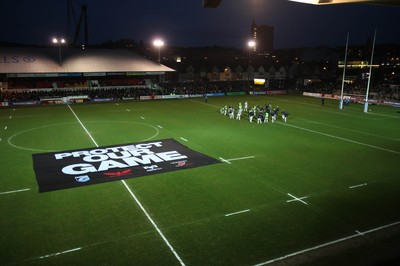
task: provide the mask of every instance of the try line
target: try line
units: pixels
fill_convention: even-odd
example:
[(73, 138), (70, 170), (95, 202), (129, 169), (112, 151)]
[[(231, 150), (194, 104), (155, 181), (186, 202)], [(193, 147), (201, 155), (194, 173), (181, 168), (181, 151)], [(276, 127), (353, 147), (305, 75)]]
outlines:
[(400, 154), (400, 152), (372, 145), (356, 141), (344, 138), (329, 134), (313, 130), (297, 126), (291, 125), (286, 123), (276, 122), (279, 123), (279, 124), (291, 127), (305, 131), (329, 137), (340, 140), (356, 144), (361, 145), (372, 148), (388, 152), (396, 154)]
[[(172, 246), (162, 232), (154, 221), (143, 206), (129, 187), (126, 183), (125, 180), (121, 180), (123, 184), (145, 215), (160, 236), (171, 251), (182, 266), (186, 265), (185, 264)], [(83, 124), (70, 106), (71, 105), (67, 105), (79, 123), (88, 135), (97, 148), (99, 146), (93, 138), (89, 132)]]

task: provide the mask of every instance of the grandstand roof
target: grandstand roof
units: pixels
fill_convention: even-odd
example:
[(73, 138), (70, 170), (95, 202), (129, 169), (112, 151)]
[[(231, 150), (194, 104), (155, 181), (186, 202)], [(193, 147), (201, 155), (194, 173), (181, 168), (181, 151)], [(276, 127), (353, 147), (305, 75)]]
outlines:
[(108, 72), (153, 72), (157, 73), (164, 72), (171, 72), (175, 70), (147, 59), (132, 52), (127, 50), (103, 49), (76, 49), (61, 47), (61, 60), (62, 64), (60, 65), (59, 51), (58, 47), (43, 48), (0, 47), (0, 74), (23, 73), (85, 73)]

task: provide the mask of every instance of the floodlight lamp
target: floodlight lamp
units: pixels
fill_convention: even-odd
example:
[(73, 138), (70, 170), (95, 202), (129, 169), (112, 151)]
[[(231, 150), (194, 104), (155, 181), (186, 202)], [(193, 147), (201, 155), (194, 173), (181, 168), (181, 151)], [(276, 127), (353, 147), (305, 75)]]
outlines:
[(163, 46), (164, 44), (164, 42), (162, 40), (158, 39), (153, 42), (154, 46), (159, 47)]
[(52, 42), (56, 44), (60, 43), (64, 44), (66, 42), (64, 38), (59, 39), (57, 38), (53, 38)]

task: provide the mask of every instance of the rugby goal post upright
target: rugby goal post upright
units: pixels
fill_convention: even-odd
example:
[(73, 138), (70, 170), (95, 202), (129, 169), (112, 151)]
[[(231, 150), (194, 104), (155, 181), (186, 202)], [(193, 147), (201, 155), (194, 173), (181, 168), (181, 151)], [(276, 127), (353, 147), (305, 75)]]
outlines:
[(343, 93), (344, 89), (345, 77), (347, 61), (348, 48), (349, 36), (349, 31), (347, 34), (347, 38), (345, 51), (345, 55), (343, 71), (342, 83), (341, 92), (340, 100), (339, 105), (339, 109), (343, 109)]
[(367, 113), (368, 111), (368, 98), (370, 85), (372, 69), (373, 60), (376, 37), (376, 34), (377, 30), (375, 30), (374, 34), (374, 38), (373, 43), (371, 57), (369, 73), (368, 79), (367, 88), (365, 99), (364, 106), (364, 113)]

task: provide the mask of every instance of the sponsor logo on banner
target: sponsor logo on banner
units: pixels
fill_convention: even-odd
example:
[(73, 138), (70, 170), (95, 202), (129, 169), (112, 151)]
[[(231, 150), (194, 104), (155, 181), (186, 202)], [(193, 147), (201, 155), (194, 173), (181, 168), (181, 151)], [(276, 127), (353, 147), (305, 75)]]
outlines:
[(183, 169), (191, 168), (216, 163), (220, 163), (220, 161), (197, 152), (190, 149), (173, 139), (165, 139), (165, 140), (110, 146), (89, 148), (85, 149), (58, 152), (35, 154), (33, 156), (34, 168), (39, 187), (39, 191), (43, 192), (55, 190), (118, 180)]
[(76, 181), (81, 183), (84, 182), (88, 182), (90, 179), (90, 177), (86, 175), (82, 176), (76, 176), (75, 179)]
[(182, 167), (189, 166), (193, 163), (189, 163), (185, 160), (181, 161), (171, 162), (171, 165), (174, 165), (176, 167)]
[(161, 168), (156, 165), (153, 165), (149, 166), (144, 166), (143, 169), (145, 169), (147, 172), (158, 171), (163, 169)]
[(128, 175), (132, 174), (132, 173), (131, 169), (126, 169), (128, 170), (113, 172), (105, 172), (104, 175), (110, 177), (119, 177)]

